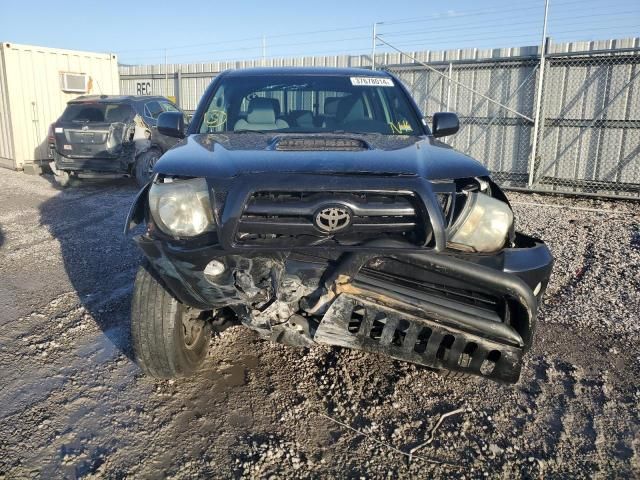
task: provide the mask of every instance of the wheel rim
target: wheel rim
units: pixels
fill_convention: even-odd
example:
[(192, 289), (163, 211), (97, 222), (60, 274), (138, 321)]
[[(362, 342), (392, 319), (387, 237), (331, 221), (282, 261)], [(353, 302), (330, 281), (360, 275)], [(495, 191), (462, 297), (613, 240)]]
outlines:
[(189, 308), (182, 312), (182, 330), (181, 328), (183, 343), (187, 350), (191, 350), (197, 347), (203, 334), (205, 322), (197, 316), (192, 314)]
[(153, 174), (153, 169), (158, 159), (158, 155), (154, 153), (154, 154), (150, 155), (147, 161), (146, 170), (147, 176), (149, 177)]

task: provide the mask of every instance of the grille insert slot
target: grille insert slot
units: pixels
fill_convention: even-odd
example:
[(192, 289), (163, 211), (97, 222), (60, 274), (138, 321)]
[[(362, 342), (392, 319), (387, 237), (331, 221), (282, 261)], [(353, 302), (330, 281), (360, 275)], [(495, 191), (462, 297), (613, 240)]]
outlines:
[(362, 140), (358, 139), (322, 137), (311, 138), (307, 137), (287, 137), (276, 140), (275, 149), (282, 151), (358, 151), (370, 149), (367, 143)]

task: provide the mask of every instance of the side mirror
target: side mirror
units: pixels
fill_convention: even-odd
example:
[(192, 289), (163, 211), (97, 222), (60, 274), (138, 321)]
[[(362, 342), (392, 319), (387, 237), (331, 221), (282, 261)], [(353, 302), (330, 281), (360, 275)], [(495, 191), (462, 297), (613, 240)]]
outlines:
[(164, 112), (159, 115), (157, 121), (157, 128), (158, 132), (169, 137), (180, 138), (184, 138), (185, 136), (184, 129), (185, 131), (185, 124), (183, 112), (173, 111)]
[(442, 137), (455, 134), (459, 129), (459, 121), (458, 117), (455, 113), (447, 112), (440, 112), (433, 115), (433, 122), (432, 133), (434, 137)]

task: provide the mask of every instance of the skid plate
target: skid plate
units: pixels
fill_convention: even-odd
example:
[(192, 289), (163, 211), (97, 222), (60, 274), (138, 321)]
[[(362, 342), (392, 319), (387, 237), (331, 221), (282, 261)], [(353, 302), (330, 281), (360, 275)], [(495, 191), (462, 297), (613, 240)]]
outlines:
[(422, 318), (371, 302), (362, 298), (343, 293), (333, 303), (322, 319), (314, 336), (315, 342), (384, 354), (393, 358), (431, 367), (463, 372), (509, 383), (514, 383), (519, 379), (522, 363), (523, 349), (500, 343), (482, 336), (446, 326), (427, 318)]

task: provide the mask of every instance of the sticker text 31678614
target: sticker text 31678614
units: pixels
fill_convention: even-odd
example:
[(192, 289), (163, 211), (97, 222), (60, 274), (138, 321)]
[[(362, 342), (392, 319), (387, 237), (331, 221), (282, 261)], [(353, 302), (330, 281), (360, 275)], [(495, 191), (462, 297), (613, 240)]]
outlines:
[(357, 86), (385, 87), (393, 87), (394, 85), (393, 81), (389, 78), (371, 77), (350, 77), (351, 83), (352, 85)]

